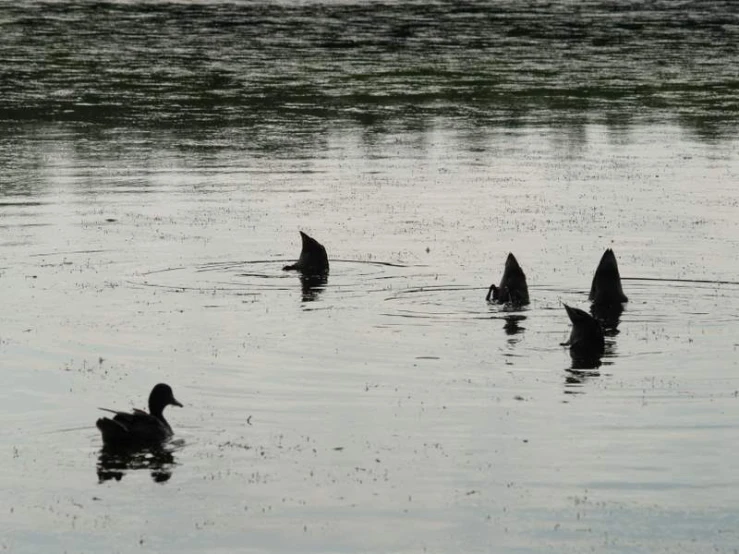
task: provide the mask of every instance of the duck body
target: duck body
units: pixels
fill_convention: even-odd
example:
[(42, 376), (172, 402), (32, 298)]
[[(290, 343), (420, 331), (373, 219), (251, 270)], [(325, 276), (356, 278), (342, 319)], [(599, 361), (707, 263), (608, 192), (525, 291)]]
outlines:
[(491, 302), (496, 302), (502, 304), (525, 305), (529, 304), (529, 298), (526, 277), (515, 257), (512, 253), (509, 253), (505, 265), (504, 273), (499, 286), (491, 285), (486, 296), (486, 301)]
[(571, 354), (576, 358), (594, 359), (598, 359), (604, 354), (605, 346), (604, 334), (600, 322), (585, 311), (563, 304), (572, 324), (571, 336), (566, 344), (570, 347)]
[(163, 415), (164, 408), (168, 405), (183, 406), (174, 398), (171, 387), (165, 384), (158, 384), (153, 388), (149, 398), (149, 412), (135, 409), (131, 412), (123, 412), (101, 408), (104, 410), (116, 414), (111, 418), (101, 418), (97, 420), (96, 425), (101, 432), (104, 448), (132, 448), (156, 445), (166, 441), (173, 435), (173, 431)]
[(615, 305), (628, 302), (628, 298), (624, 293), (622, 288), (620, 275), (615, 255), (612, 249), (609, 248), (605, 251), (595, 272), (591, 286), (589, 298), (593, 303), (603, 306)]
[(327, 275), (329, 271), (329, 264), (326, 250), (324, 246), (304, 232), (300, 231), (302, 243), (301, 253), (297, 262), (294, 264), (284, 266), (282, 270), (295, 270), (299, 271), (305, 275)]

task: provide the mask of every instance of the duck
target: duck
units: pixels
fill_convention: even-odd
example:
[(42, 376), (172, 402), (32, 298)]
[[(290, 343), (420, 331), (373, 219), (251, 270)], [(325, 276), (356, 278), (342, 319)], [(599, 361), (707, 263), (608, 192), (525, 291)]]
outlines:
[(149, 413), (136, 409), (129, 413), (103, 408), (99, 409), (116, 414), (111, 418), (105, 417), (97, 420), (96, 425), (101, 432), (104, 448), (130, 448), (150, 446), (160, 444), (172, 437), (173, 431), (163, 415), (164, 408), (169, 405), (183, 407), (181, 403), (175, 399), (172, 389), (168, 384), (160, 383), (153, 387), (148, 400)]
[(595, 318), (583, 310), (563, 304), (572, 324), (572, 330), (569, 340), (563, 344), (569, 346), (573, 358), (598, 359), (604, 354), (605, 346), (604, 333), (600, 322)]
[(294, 270), (299, 271), (304, 275), (327, 275), (329, 271), (329, 264), (327, 254), (325, 247), (316, 240), (300, 230), (302, 245), (301, 252), (297, 262), (293, 264), (284, 266), (282, 270)]
[(486, 296), (486, 301), (504, 304), (508, 303), (521, 306), (529, 304), (529, 297), (526, 279), (525, 275), (513, 253), (509, 253), (505, 265), (504, 273), (499, 286), (491, 285)]
[(616, 258), (613, 250), (609, 248), (604, 253), (595, 272), (592, 282), (589, 298), (594, 304), (602, 306), (613, 306), (628, 302), (628, 298), (624, 293), (622, 288), (620, 275)]

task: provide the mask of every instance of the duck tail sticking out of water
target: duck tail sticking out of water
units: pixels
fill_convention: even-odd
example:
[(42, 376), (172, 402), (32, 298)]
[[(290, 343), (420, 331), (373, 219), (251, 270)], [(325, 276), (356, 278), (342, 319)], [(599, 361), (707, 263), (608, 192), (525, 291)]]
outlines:
[(135, 409), (130, 413), (100, 408), (116, 415), (111, 418), (101, 418), (97, 420), (96, 425), (101, 432), (104, 446), (108, 448), (131, 448), (153, 446), (160, 444), (168, 439), (173, 435), (173, 431), (163, 415), (163, 411), (166, 406), (171, 405), (182, 407), (182, 404), (175, 399), (170, 385), (160, 383), (153, 388), (149, 397), (149, 413)]
[(585, 311), (563, 304), (572, 324), (572, 329), (569, 341), (564, 344), (569, 346), (573, 354), (583, 357), (592, 358), (599, 358), (603, 355), (605, 347), (604, 334), (600, 322)]
[(302, 242), (302, 249), (298, 261), (294, 264), (284, 266), (282, 270), (295, 270), (299, 271), (305, 275), (326, 275), (329, 271), (329, 264), (326, 250), (324, 246), (304, 232), (300, 231)]
[(512, 253), (509, 253), (506, 262), (503, 276), (499, 286), (491, 285), (485, 300), (489, 302), (493, 301), (501, 304), (506, 303), (517, 305), (525, 305), (529, 303), (529, 298), (526, 277), (515, 257)]
[(623, 303), (629, 301), (622, 289), (621, 280), (617, 262), (613, 250), (609, 248), (605, 251), (595, 272), (592, 283), (589, 298), (593, 303), (603, 305), (610, 305)]

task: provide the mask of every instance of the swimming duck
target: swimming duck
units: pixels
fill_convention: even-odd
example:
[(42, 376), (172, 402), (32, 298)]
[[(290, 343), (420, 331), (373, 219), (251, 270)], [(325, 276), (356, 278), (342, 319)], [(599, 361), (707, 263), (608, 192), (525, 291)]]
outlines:
[(284, 266), (282, 270), (296, 270), (301, 272), (305, 275), (326, 275), (329, 271), (329, 264), (326, 250), (324, 246), (304, 232), (300, 231), (302, 242), (302, 247), (299, 259), (295, 264)]
[(513, 254), (509, 252), (505, 265), (504, 273), (499, 286), (491, 285), (486, 296), (486, 301), (490, 302), (494, 301), (498, 303), (509, 303), (517, 305), (525, 305), (529, 303), (529, 297), (525, 274), (524, 273)]
[(167, 404), (182, 407), (182, 404), (174, 398), (171, 386), (161, 383), (152, 388), (148, 401), (149, 413), (135, 408), (132, 413), (121, 412), (102, 408), (100, 409), (117, 414), (112, 418), (101, 418), (97, 420), (96, 425), (101, 432), (104, 446), (111, 448), (128, 448), (140, 446), (154, 445), (167, 440), (173, 435), (173, 431), (163, 415), (163, 411)]
[(592, 283), (589, 298), (593, 303), (603, 305), (613, 305), (628, 302), (628, 299), (622, 289), (620, 276), (615, 255), (612, 249), (609, 248), (605, 251), (595, 272)]
[(585, 311), (563, 304), (572, 323), (572, 330), (569, 340), (564, 344), (569, 346), (574, 357), (593, 359), (599, 358), (603, 355), (605, 347), (604, 334), (600, 322)]

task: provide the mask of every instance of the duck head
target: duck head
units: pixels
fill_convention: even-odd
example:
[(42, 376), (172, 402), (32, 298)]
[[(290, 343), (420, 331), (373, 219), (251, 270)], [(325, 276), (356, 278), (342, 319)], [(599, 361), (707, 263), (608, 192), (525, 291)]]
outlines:
[(164, 408), (169, 405), (184, 407), (181, 403), (175, 399), (173, 392), (170, 386), (161, 382), (153, 388), (150, 394), (148, 402), (150, 414), (161, 419)]

